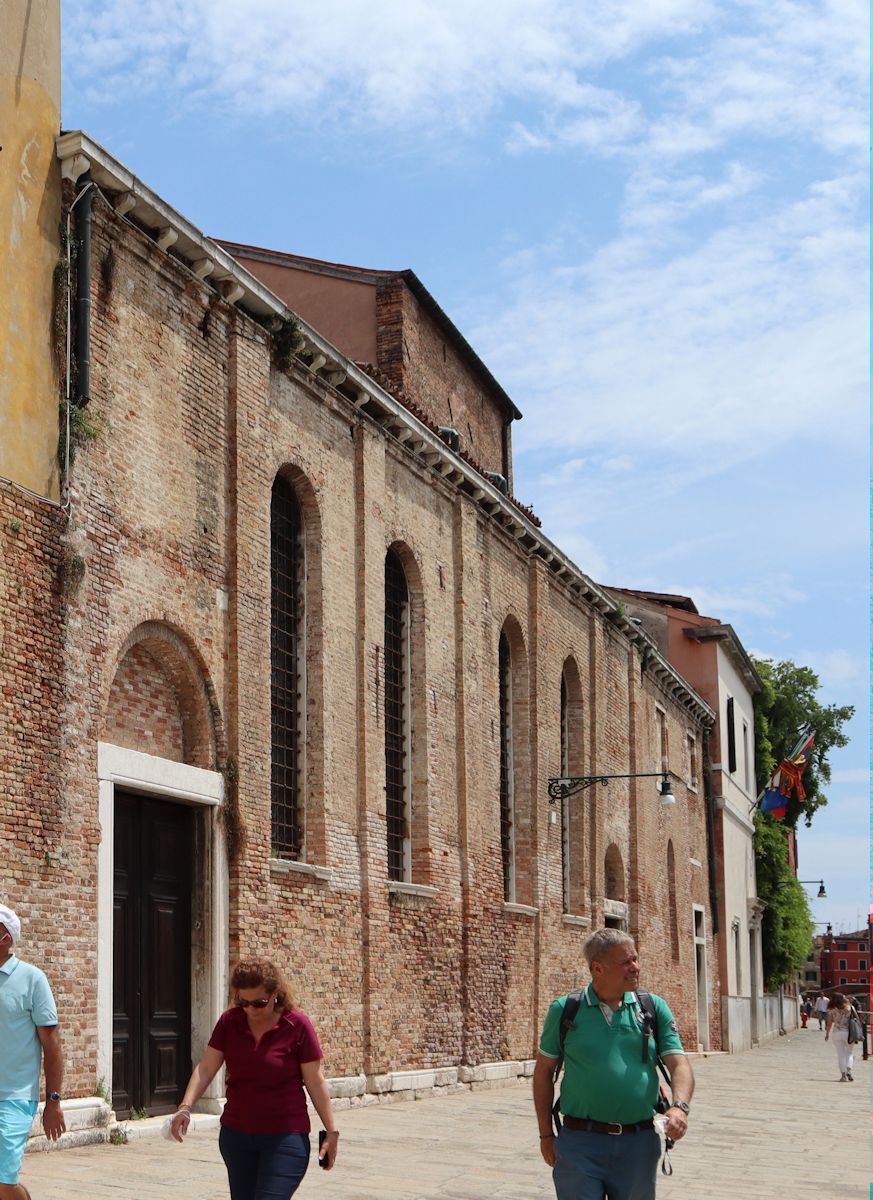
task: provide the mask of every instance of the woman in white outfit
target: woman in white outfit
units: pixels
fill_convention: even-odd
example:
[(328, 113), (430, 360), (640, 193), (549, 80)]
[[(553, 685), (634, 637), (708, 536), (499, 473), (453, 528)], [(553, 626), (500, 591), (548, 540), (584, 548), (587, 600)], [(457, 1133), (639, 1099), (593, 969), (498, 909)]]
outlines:
[(835, 992), (831, 999), (826, 1018), (826, 1042), (831, 1036), (837, 1052), (839, 1068), (841, 1072), (840, 1081), (853, 1081), (853, 1048), (848, 1041), (849, 1032), (848, 1028), (852, 1007), (845, 995)]

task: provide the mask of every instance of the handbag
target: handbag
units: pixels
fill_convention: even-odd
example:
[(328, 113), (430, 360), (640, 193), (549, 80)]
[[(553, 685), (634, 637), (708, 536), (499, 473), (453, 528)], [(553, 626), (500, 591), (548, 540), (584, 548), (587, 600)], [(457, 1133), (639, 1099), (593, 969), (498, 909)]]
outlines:
[(848, 1024), (848, 1040), (849, 1044), (863, 1043), (864, 1039), (864, 1029), (855, 1009), (851, 1008)]

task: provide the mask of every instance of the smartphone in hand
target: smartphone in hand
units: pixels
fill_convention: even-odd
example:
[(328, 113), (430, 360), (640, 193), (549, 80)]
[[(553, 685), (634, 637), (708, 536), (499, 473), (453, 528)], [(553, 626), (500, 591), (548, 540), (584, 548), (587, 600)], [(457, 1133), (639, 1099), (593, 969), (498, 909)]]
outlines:
[[(327, 1136), (327, 1131), (323, 1129), (319, 1131), (318, 1138), (319, 1155), (321, 1151)], [(329, 1162), (328, 1156), (326, 1153), (323, 1157), (319, 1157), (318, 1161), (321, 1168), (326, 1169), (328, 1168)]]

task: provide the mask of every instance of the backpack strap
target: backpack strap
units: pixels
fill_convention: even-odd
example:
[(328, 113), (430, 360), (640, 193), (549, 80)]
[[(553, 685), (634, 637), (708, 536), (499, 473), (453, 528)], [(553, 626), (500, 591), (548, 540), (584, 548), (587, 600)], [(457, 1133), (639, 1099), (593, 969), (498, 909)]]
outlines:
[(651, 994), (646, 991), (638, 990), (635, 994), (643, 1014), (642, 1029), (642, 1063), (648, 1063), (648, 1040), (650, 1036), (654, 1038), (658, 1056), (660, 1058), (658, 1044), (658, 1015)]
[(672, 1087), (670, 1076), (660, 1052), (658, 1014), (651, 994), (640, 989), (636, 994), (643, 1015), (642, 1030), (642, 1063), (648, 1063), (648, 1040), (650, 1035), (654, 1038), (656, 1050), (656, 1065), (668, 1087)]
[[(573, 1026), (581, 1004), (583, 992), (581, 989), (569, 993), (565, 1002), (559, 1029), (559, 1047), (560, 1053), (555, 1065), (553, 1076), (553, 1082), (557, 1081), (563, 1067), (564, 1057), (564, 1047), (568, 1031)], [(559, 1098), (555, 1098), (553, 1109), (553, 1118), (556, 1132), (560, 1132), (561, 1124), (559, 1102)]]

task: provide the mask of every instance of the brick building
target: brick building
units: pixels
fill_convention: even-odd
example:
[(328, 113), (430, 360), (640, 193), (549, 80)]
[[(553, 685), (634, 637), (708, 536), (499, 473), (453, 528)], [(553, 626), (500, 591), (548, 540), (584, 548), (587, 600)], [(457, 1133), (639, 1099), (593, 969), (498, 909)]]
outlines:
[[(519, 1073), (532, 1054), (547, 1001), (583, 978), (580, 947), (588, 929), (608, 921), (629, 928), (643, 949), (646, 986), (669, 995), (688, 1046), (720, 1044), (717, 953), (702, 914), (709, 904), (705, 803), (691, 783), (690, 739), (701, 739), (714, 714), (617, 605), (546, 538), (533, 517), (486, 474), (495, 460), (471, 461), (444, 436), (438, 384), (415, 384), (415, 398), (357, 365), (306, 322), (293, 323), (281, 299), (83, 133), (59, 137), (57, 185), (81, 247), (71, 277), (79, 318), (70, 409), (71, 453), (59, 504), (8, 478), (0, 481), (0, 704), (0, 828), (5, 849), (3, 894), (25, 917), (24, 954), (46, 968), (57, 989), (64, 1021), (70, 1097), (111, 1092), (115, 1109), (169, 1110), (227, 997), (228, 962), (244, 951), (276, 956), (323, 1037), (327, 1070), (345, 1096), (427, 1088)], [(472, 360), (448, 336), (415, 377), (437, 379), (443, 353), (455, 393), (481, 397), (481, 428), (505, 429), (510, 409)], [(653, 779), (623, 779), (579, 795), (559, 820), (552, 819), (546, 781), (559, 774), (655, 772), (672, 771), (678, 803), (661, 806)], [(700, 1010), (696, 971), (702, 955), (712, 994)], [(60, 461), (67, 459), (67, 404), (62, 405)], [(60, 396), (67, 395), (64, 355), (58, 356)]]
[(870, 988), (870, 948), (869, 931), (864, 929), (848, 933), (834, 933), (829, 926), (827, 932), (815, 941), (820, 945), (819, 972), (821, 989), (825, 991), (840, 991), (857, 996), (868, 996)]
[(718, 714), (716, 720), (700, 742), (691, 743), (693, 787), (703, 789), (713, 817), (710, 878), (722, 1000), (722, 1046), (732, 1052), (744, 1050), (776, 1034), (783, 1021), (793, 1019), (793, 1008), (774, 1022), (764, 1000), (761, 925), (764, 908), (757, 894), (752, 813), (756, 798), (753, 701), (762, 686), (754, 666), (732, 626), (699, 613), (691, 597), (617, 588), (612, 589), (631, 616), (639, 620), (671, 663)]

